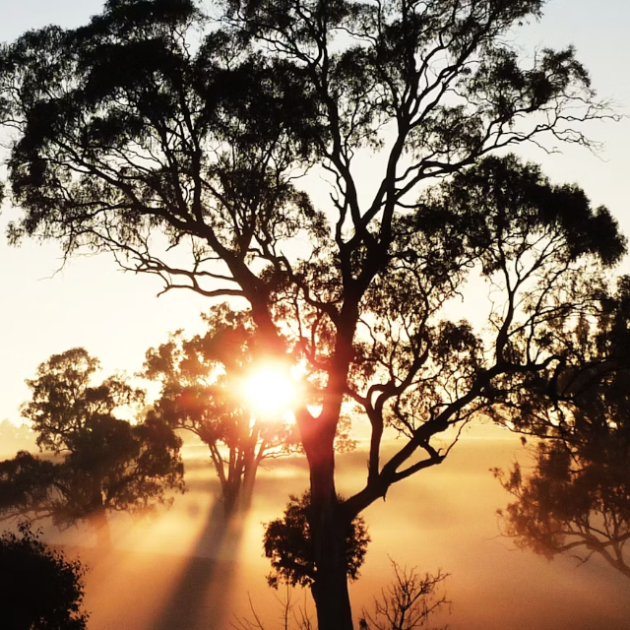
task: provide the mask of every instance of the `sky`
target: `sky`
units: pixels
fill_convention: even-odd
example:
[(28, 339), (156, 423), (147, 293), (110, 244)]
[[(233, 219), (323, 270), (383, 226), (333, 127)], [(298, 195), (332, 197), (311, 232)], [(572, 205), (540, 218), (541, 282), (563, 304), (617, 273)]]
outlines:
[[(80, 345), (101, 360), (105, 375), (123, 369), (132, 373), (140, 369), (145, 351), (165, 340), (169, 332), (181, 328), (196, 332), (201, 326), (199, 314), (210, 306), (209, 301), (188, 291), (176, 291), (156, 298), (162, 287), (158, 279), (120, 272), (108, 254), (73, 259), (61, 269), (60, 249), (53, 243), (24, 242), (19, 248), (9, 247), (3, 237), (0, 241), (0, 419), (19, 420), (19, 406), (30, 394), (23, 380), (34, 377), (38, 365), (54, 354)], [(579, 57), (590, 71), (600, 96), (613, 101), (617, 112), (630, 114), (630, 82), (627, 63), (630, 59), (630, 46), (626, 27), (630, 22), (630, 4), (621, 0), (601, 0), (596, 4), (586, 0), (550, 0), (542, 21), (526, 27), (514, 41), (525, 50), (574, 44), (579, 52)], [(553, 180), (579, 182), (596, 205), (604, 204), (610, 208), (626, 233), (630, 234), (630, 210), (628, 206), (628, 147), (630, 143), (630, 118), (618, 123), (595, 123), (586, 128), (589, 136), (605, 145), (597, 155), (582, 148), (562, 146), (562, 153), (550, 155), (532, 147), (523, 152), (528, 158), (541, 163)], [(82, 24), (103, 5), (99, 0), (0, 0), (0, 41), (10, 41), (26, 30), (54, 23), (70, 28)], [(20, 212), (5, 204), (0, 215), (0, 233), (4, 233), (9, 220)]]

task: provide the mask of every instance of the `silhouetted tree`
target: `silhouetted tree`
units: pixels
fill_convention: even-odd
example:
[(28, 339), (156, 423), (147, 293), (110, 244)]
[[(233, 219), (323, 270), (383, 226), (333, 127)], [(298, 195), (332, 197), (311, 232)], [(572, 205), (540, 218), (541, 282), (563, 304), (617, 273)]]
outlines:
[(39, 540), (37, 535), (32, 533), (28, 525), (23, 523), (19, 527), (19, 534), (5, 533), (0, 536), (0, 626), (6, 630), (84, 630), (87, 626), (88, 615), (80, 610), (84, 593), (83, 586), (84, 568), (79, 561), (67, 561), (61, 552), (51, 550)]
[(595, 552), (630, 579), (630, 556), (626, 547), (630, 534), (630, 279), (625, 277), (620, 280), (617, 293), (602, 300), (604, 314), (594, 327), (588, 320), (580, 320), (575, 327), (557, 331), (555, 342), (559, 350), (564, 347), (564, 361), (559, 364), (549, 385), (553, 389), (551, 397), (537, 396), (534, 388), (525, 414), (517, 419), (517, 426), (544, 438), (534, 449), (535, 460), (533, 469), (527, 472), (517, 462), (507, 474), (495, 471), (503, 486), (516, 499), (500, 512), (505, 533), (513, 537), (520, 546), (527, 547), (550, 558), (559, 553), (571, 552), (585, 561)]
[[(296, 452), (299, 448), (299, 438), (294, 422), (290, 417), (291, 405), (277, 411), (278, 417), (270, 417), (255, 408), (247, 393), (247, 381), (265, 358), (249, 311), (237, 311), (222, 303), (202, 316), (209, 328), (204, 334), (185, 339), (181, 330), (172, 336), (169, 342), (147, 352), (143, 376), (162, 383), (161, 397), (155, 402), (150, 415), (165, 421), (174, 428), (182, 428), (193, 432), (208, 446), (213, 464), (221, 484), (224, 503), (228, 513), (239, 505), (246, 508), (250, 504), (258, 467), (263, 460)], [(348, 452), (356, 445), (348, 436), (349, 422), (340, 422), (335, 447), (337, 451)], [(300, 392), (301, 403), (319, 404), (317, 389)], [(286, 359), (269, 366), (289, 377), (290, 360)]]
[(534, 470), (527, 473), (516, 463), (509, 474), (500, 476), (502, 485), (516, 499), (500, 512), (504, 533), (514, 538), (519, 546), (528, 548), (551, 559), (556, 554), (569, 552), (585, 561), (594, 553), (598, 554), (623, 575), (630, 579), (630, 556), (627, 546), (630, 535), (630, 454), (628, 442), (619, 446), (612, 442), (604, 449), (587, 457), (571, 452), (562, 442), (542, 443), (537, 446)]
[(296, 441), (292, 424), (284, 417), (287, 410), (280, 411), (279, 418), (262, 418), (254, 412), (245, 392), (245, 382), (255, 364), (255, 329), (249, 313), (232, 311), (225, 304), (212, 310), (204, 319), (209, 327), (206, 333), (185, 340), (181, 331), (171, 337), (169, 342), (147, 352), (144, 377), (162, 382), (161, 395), (149, 415), (166, 422), (173, 428), (183, 428), (196, 434), (209, 448), (210, 456), (221, 485), (225, 509), (228, 514), (240, 505), (245, 508), (249, 506), (259, 465), (264, 459), (286, 453)]
[[(372, 613), (364, 608), (362, 612), (363, 616), (359, 623), (360, 628), (366, 630), (412, 630), (425, 627), (434, 616), (442, 612), (445, 607), (449, 607), (451, 602), (447, 600), (445, 595), (439, 591), (441, 584), (450, 576), (439, 571), (434, 575), (427, 574), (420, 576), (415, 568), (409, 569), (401, 567), (396, 563), (392, 561), (396, 581), (382, 591), (381, 598), (375, 598)], [(446, 630), (447, 626), (437, 627), (432, 625), (430, 630)]]
[(39, 366), (37, 378), (26, 382), (32, 390), (32, 400), (22, 406), (22, 415), (32, 423), (40, 448), (61, 457), (49, 461), (21, 451), (14, 459), (0, 462), (0, 517), (5, 518), (34, 518), (51, 517), (56, 525), (63, 527), (83, 519), (92, 525), (103, 543), (109, 542), (107, 511), (152, 511), (158, 503), (169, 503), (164, 493), (170, 489), (183, 490), (183, 465), (179, 454), (180, 440), (164, 422), (152, 418), (134, 425), (115, 416), (120, 408), (143, 399), (143, 392), (133, 388), (121, 377), (110, 377), (100, 385), (92, 386), (91, 381), (100, 364), (83, 349), (76, 348), (54, 356)]
[[(237, 296), (249, 302), (254, 322), (268, 354), (285, 356), (287, 350), (307, 363), (307, 381), (321, 390), (321, 407), (298, 409), (296, 419), (310, 471), (312, 511), (308, 512), (317, 576), (319, 628), (347, 630), (353, 626), (347, 586), (346, 531), (353, 519), (395, 483), (445, 459), (431, 439), (494, 404), (510, 407), (515, 392), (528, 387), (527, 377), (562, 361), (545, 343), (549, 324), (588, 310), (600, 267), (618, 262), (625, 246), (608, 211), (593, 208), (578, 186), (553, 186), (535, 166), (521, 164), (513, 156), (483, 159), (489, 152), (544, 137), (588, 145), (576, 123), (606, 115), (572, 49), (542, 51), (530, 62), (522, 61), (504, 36), (520, 23), (540, 16), (543, 0), (467, 0), (358, 2), (347, 0), (243, 0), (216, 4), (211, 25), (193, 0), (111, 0), (87, 26), (69, 31), (51, 27), (27, 34), (3, 50), (0, 60), (0, 108), (14, 139), (7, 165), (13, 203), (25, 210), (21, 219), (9, 227), (10, 243), (29, 236), (59, 240), (67, 256), (77, 251), (112, 251), (123, 268), (159, 275), (168, 290), (183, 286), (210, 297)], [(353, 399), (372, 427), (366, 484), (358, 493), (339, 503), (335, 489), (334, 442), (343, 407)], [(470, 269), (477, 269), (494, 288), (490, 331), (482, 340), (465, 321), (450, 321), (443, 307), (460, 292)], [(308, 172), (328, 174), (331, 201), (326, 211), (315, 208), (309, 196)], [(393, 426), (406, 438), (391, 459), (380, 460), (384, 427)], [(362, 156), (379, 153), (367, 172)]]

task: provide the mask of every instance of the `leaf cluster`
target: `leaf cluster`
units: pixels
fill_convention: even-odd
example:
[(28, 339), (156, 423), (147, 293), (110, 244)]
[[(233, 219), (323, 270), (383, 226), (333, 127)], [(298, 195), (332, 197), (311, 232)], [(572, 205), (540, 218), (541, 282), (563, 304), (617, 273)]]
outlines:
[[(301, 497), (291, 495), (282, 519), (277, 519), (265, 525), (264, 544), (265, 556), (270, 559), (273, 570), (267, 578), (268, 584), (276, 589), (282, 581), (292, 586), (310, 586), (316, 581), (317, 573), (311, 531), (308, 518), (308, 512), (311, 507), (310, 492), (306, 491)], [(341, 525), (344, 529), (346, 572), (349, 579), (356, 580), (359, 575), (359, 570), (364, 561), (368, 544), (370, 540), (364, 520), (357, 516), (349, 524)]]
[(161, 383), (162, 391), (150, 414), (161, 419), (174, 428), (188, 429), (198, 435), (202, 441), (212, 448), (222, 444), (237, 452), (247, 451), (262, 441), (264, 450), (271, 451), (280, 447), (289, 447), (292, 441), (290, 428), (283, 418), (256, 420), (250, 403), (244, 394), (247, 379), (255, 367), (266, 355), (266, 346), (261, 343), (249, 311), (233, 311), (224, 303), (213, 308), (203, 317), (207, 325), (205, 333), (186, 339), (181, 331), (172, 336), (170, 341), (147, 351), (143, 376)]

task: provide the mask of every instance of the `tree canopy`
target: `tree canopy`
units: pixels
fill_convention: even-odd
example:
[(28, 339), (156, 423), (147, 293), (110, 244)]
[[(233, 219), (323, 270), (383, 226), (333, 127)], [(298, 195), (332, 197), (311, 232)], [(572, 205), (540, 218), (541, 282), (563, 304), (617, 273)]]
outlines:
[(550, 559), (558, 554), (568, 553), (584, 562), (596, 553), (623, 575), (630, 579), (630, 558), (627, 547), (630, 536), (630, 475), (628, 469), (628, 442), (621, 446), (613, 444), (612, 438), (608, 448), (600, 444), (597, 449), (592, 448), (590, 457), (572, 452), (560, 442), (540, 442), (535, 452), (535, 466), (529, 472), (526, 467), (515, 465), (508, 475), (502, 477), (502, 484), (514, 499), (501, 513), (504, 534), (514, 538), (519, 547), (528, 548)]
[[(443, 461), (445, 454), (431, 440), (483, 410), (515, 414), (527, 388), (553, 373), (564, 357), (549, 340), (552, 331), (579, 314), (597, 315), (604, 282), (600, 273), (623, 256), (626, 243), (606, 208), (594, 208), (579, 186), (553, 184), (537, 168), (505, 152), (525, 142), (562, 141), (589, 145), (578, 123), (607, 115), (573, 49), (539, 51), (531, 60), (518, 55), (505, 37), (524, 22), (541, 16), (543, 0), (393, 0), (357, 2), (348, 0), (235, 0), (207, 7), (207, 14), (192, 0), (112, 0), (85, 27), (69, 30), (52, 27), (29, 33), (3, 48), (0, 58), (0, 112), (13, 137), (7, 165), (11, 199), (24, 213), (9, 229), (10, 243), (31, 236), (59, 241), (67, 256), (78, 251), (111, 251), (124, 268), (159, 275), (166, 291), (183, 286), (210, 297), (232, 296), (246, 299), (266, 352), (305, 362), (305, 380), (320, 391), (321, 406), (302, 406), (295, 415), (309, 466), (312, 509), (309, 517), (320, 588), (318, 626), (332, 630), (352, 628), (343, 533), (356, 515), (406, 477)], [(340, 503), (335, 489), (334, 442), (343, 407), (353, 400), (372, 426), (367, 474), (364, 487)], [(493, 301), (487, 333), (482, 336), (463, 318), (452, 318), (447, 308), (463, 291), (470, 272), (479, 273), (489, 285)], [(381, 443), (385, 426), (393, 426), (406, 438), (393, 456), (382, 462)], [(309, 184), (312, 174), (324, 177), (328, 203)], [(366, 174), (361, 156), (378, 154)]]
[(5, 518), (34, 518), (51, 517), (56, 525), (63, 527), (81, 520), (89, 521), (107, 540), (106, 512), (111, 511), (147, 512), (154, 510), (157, 504), (170, 502), (167, 490), (183, 490), (183, 465), (179, 454), (180, 440), (166, 424), (155, 419), (133, 424), (116, 416), (120, 407), (143, 399), (143, 392), (132, 388), (122, 377), (110, 377), (96, 387), (90, 383), (99, 363), (82, 348), (76, 348), (51, 357), (39, 366), (37, 378), (27, 381), (32, 391), (32, 400), (22, 406), (23, 417), (31, 421), (40, 448), (63, 457), (51, 460), (21, 452), (13, 459), (0, 462), (0, 514)]

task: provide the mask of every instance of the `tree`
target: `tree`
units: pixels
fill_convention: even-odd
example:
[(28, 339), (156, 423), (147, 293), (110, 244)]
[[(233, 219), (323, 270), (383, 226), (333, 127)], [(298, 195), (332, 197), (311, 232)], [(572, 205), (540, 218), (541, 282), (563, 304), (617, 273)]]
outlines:
[(88, 615), (80, 610), (84, 593), (83, 580), (85, 569), (79, 561), (69, 561), (59, 552), (51, 550), (40, 541), (37, 534), (33, 534), (28, 525), (23, 523), (19, 527), (19, 534), (6, 532), (0, 536), (0, 615), (3, 629), (12, 630), (85, 630)]
[[(174, 428), (181, 428), (193, 432), (208, 446), (212, 462), (221, 484), (224, 504), (228, 515), (237, 507), (247, 508), (250, 504), (258, 468), (263, 460), (300, 451), (296, 427), (290, 415), (292, 402), (286, 400), (286, 407), (258, 409), (247, 393), (249, 380), (256, 377), (256, 368), (262, 366), (290, 380), (290, 361), (286, 358), (265, 366), (265, 353), (249, 311), (232, 309), (226, 304), (220, 304), (202, 316), (208, 327), (204, 334), (185, 339), (181, 330), (175, 333), (167, 343), (147, 351), (143, 376), (162, 383), (161, 393), (149, 415), (164, 421)], [(354, 448), (355, 443), (349, 436), (349, 420), (343, 419), (339, 422), (335, 445), (337, 452), (346, 452)], [(303, 387), (299, 395), (301, 404), (320, 404), (317, 389)]]
[(520, 465), (516, 464), (509, 474), (501, 476), (501, 484), (515, 498), (500, 514), (505, 534), (514, 538), (520, 547), (528, 548), (550, 559), (558, 554), (571, 553), (583, 562), (596, 553), (623, 575), (630, 579), (630, 557), (626, 546), (630, 537), (630, 472), (628, 468), (628, 443), (621, 448), (616, 445), (589, 458), (574, 454), (560, 442), (542, 443), (536, 447), (534, 468), (526, 477)]
[(595, 329), (586, 321), (580, 321), (574, 330), (560, 338), (563, 346), (570, 348), (552, 380), (553, 394), (549, 399), (530, 397), (529, 418), (518, 419), (521, 426), (543, 437), (534, 447), (534, 468), (527, 474), (517, 462), (508, 474), (495, 470), (501, 483), (514, 499), (500, 514), (505, 534), (514, 538), (519, 546), (526, 547), (549, 558), (562, 553), (571, 553), (585, 561), (596, 553), (626, 577), (630, 579), (630, 558), (626, 546), (630, 537), (630, 417), (628, 413), (630, 390), (629, 342), (630, 302), (630, 278), (624, 277), (620, 281), (617, 293), (604, 301), (606, 314)]
[[(321, 390), (321, 407), (298, 409), (296, 419), (310, 471), (311, 510), (309, 520), (320, 592), (317, 612), (319, 628), (346, 630), (352, 627), (344, 540), (348, 524), (395, 483), (443, 461), (448, 451), (437, 450), (431, 439), (492, 405), (511, 411), (534, 374), (545, 374), (562, 360), (547, 345), (550, 325), (591, 309), (600, 269), (620, 260), (626, 245), (607, 209), (593, 207), (577, 185), (552, 185), (534, 165), (521, 164), (514, 156), (487, 157), (491, 152), (547, 137), (588, 145), (577, 123), (607, 116), (573, 50), (543, 50), (531, 61), (521, 60), (503, 37), (514, 27), (541, 14), (543, 0), (385, 0), (377, 3), (342, 0), (236, 0), (212, 7), (216, 20), (209, 22), (193, 0), (108, 0), (102, 13), (84, 27), (66, 31), (53, 27), (29, 33), (3, 49), (0, 68), (3, 120), (14, 136), (7, 165), (13, 203), (25, 212), (9, 229), (10, 243), (29, 236), (59, 240), (67, 256), (82, 250), (113, 252), (122, 268), (159, 275), (166, 291), (184, 286), (208, 297), (238, 297), (247, 301), (266, 353), (305, 361), (307, 381)], [(360, 407), (372, 426), (366, 486), (343, 502), (337, 501), (333, 445), (342, 411), (350, 400)], [(488, 334), (482, 339), (466, 321), (450, 321), (445, 308), (459, 294), (473, 268), (491, 284), (494, 303)], [(308, 172), (329, 177), (330, 202), (326, 210), (316, 208), (308, 192)], [(385, 426), (395, 427), (406, 439), (390, 459), (381, 462), (381, 441)], [(367, 182), (358, 160), (371, 151), (380, 155)]]
[(5, 518), (40, 518), (51, 517), (57, 526), (64, 527), (82, 520), (92, 525), (102, 543), (109, 543), (107, 511), (151, 512), (158, 503), (169, 503), (164, 493), (170, 489), (183, 490), (183, 466), (179, 453), (181, 442), (165, 423), (152, 419), (133, 425), (115, 416), (120, 407), (143, 400), (143, 393), (127, 384), (122, 377), (110, 377), (97, 387), (90, 384), (99, 364), (81, 347), (51, 357), (39, 366), (37, 378), (26, 382), (32, 390), (32, 400), (23, 405), (22, 413), (38, 435), (37, 442), (41, 449), (62, 456), (61, 460), (50, 461), (22, 451), (13, 459), (0, 462), (0, 514)]
[(283, 417), (285, 410), (276, 418), (263, 418), (254, 411), (245, 393), (245, 382), (251, 375), (252, 364), (256, 363), (256, 340), (255, 329), (248, 313), (232, 311), (224, 304), (210, 311), (204, 319), (208, 325), (207, 333), (185, 340), (181, 331), (172, 336), (169, 342), (147, 352), (144, 377), (162, 382), (161, 394), (150, 413), (150, 417), (158, 418), (174, 428), (181, 428), (193, 432), (208, 446), (212, 462), (221, 484), (224, 505), (227, 515), (239, 507), (247, 508), (250, 503), (258, 468), (263, 459), (290, 452), (291, 444), (296, 441), (291, 424)]
[[(361, 630), (412, 630), (425, 627), (428, 622), (446, 606), (451, 605), (444, 594), (439, 593), (439, 587), (449, 575), (440, 571), (435, 575), (425, 574), (424, 577), (420, 576), (415, 568), (410, 569), (402, 568), (396, 563), (392, 561), (393, 568), (395, 573), (395, 581), (388, 588), (383, 590), (381, 598), (374, 601), (374, 614), (363, 609), (363, 617), (359, 623)], [(446, 630), (447, 626), (443, 626), (432, 630)]]

